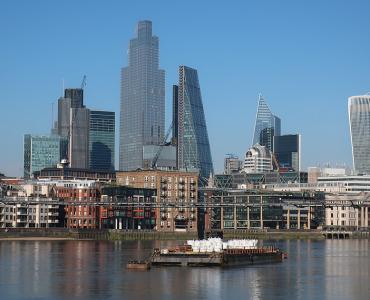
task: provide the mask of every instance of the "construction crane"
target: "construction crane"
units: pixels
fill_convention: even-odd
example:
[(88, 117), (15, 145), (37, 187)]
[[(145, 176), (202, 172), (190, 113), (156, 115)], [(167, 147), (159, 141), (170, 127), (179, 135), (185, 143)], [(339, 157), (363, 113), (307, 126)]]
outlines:
[(87, 76), (85, 75), (84, 74), (81, 85), (81, 89), (84, 89), (86, 85)]
[(168, 145), (167, 140), (171, 132), (173, 127), (173, 123), (171, 123), (171, 124), (167, 131), (162, 143), (159, 146), (159, 148), (152, 161), (151, 166), (152, 169), (156, 169), (157, 162), (162, 151), (164, 146)]

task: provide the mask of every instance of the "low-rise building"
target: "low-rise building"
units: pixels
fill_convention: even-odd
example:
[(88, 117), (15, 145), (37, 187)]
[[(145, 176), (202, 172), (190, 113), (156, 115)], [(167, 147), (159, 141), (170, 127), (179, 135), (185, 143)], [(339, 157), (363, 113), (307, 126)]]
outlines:
[(228, 189), (211, 188), (204, 190), (205, 200), (207, 211), (205, 225), (206, 231), (231, 229), (235, 230), (240, 229), (262, 229), (266, 228), (277, 229), (314, 229), (324, 224), (324, 206), (322, 205), (324, 198), (323, 193), (273, 192), (258, 190)]
[(6, 197), (1, 199), (0, 206), (0, 228), (11, 227), (39, 228), (58, 227), (63, 226), (63, 213), (61, 210), (63, 209), (55, 199), (49, 198), (16, 197)]

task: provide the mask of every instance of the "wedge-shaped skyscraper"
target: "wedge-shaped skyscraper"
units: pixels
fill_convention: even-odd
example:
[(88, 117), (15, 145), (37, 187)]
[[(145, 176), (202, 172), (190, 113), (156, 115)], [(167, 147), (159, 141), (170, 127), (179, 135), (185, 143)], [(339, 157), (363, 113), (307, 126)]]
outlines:
[(202, 179), (208, 179), (213, 170), (213, 166), (207, 130), (201, 95), (200, 87), (198, 77), (197, 70), (184, 66), (179, 66), (179, 85), (173, 89), (174, 94), (173, 105), (173, 127), (173, 139), (177, 145), (177, 164), (179, 169), (194, 170), (198, 170)]
[(349, 119), (350, 129), (352, 148), (353, 166), (356, 173), (361, 174), (370, 174), (370, 95), (364, 95), (360, 96), (353, 96), (348, 99), (348, 103)]
[(144, 146), (149, 145), (158, 145), (163, 142), (165, 126), (165, 74), (164, 70), (159, 69), (159, 42), (158, 37), (152, 35), (152, 23), (149, 21), (139, 21), (137, 28), (137, 37), (130, 40), (128, 52), (128, 66), (122, 68), (121, 79), (121, 98), (120, 123), (119, 169), (124, 171), (142, 168), (144, 164), (143, 159)]
[(260, 93), (259, 98), (257, 111), (256, 118), (255, 127), (253, 139), (253, 145), (258, 144), (265, 146), (271, 151), (273, 151), (273, 137), (281, 134), (281, 121), (277, 116), (273, 115), (262, 95)]

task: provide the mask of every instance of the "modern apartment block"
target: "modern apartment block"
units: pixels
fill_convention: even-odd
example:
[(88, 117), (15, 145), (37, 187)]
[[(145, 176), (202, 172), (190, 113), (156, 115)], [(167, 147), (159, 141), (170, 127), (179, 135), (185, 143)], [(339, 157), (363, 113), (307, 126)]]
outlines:
[(152, 35), (152, 21), (140, 21), (137, 26), (136, 37), (130, 40), (128, 51), (128, 66), (122, 68), (121, 81), (120, 133), (119, 160), (119, 169), (125, 171), (143, 168), (143, 147), (146, 145), (159, 145), (163, 142), (165, 129), (165, 74), (164, 70), (159, 69), (159, 41), (158, 37)]
[(273, 137), (273, 144), (274, 154), (280, 169), (286, 169), (290, 171), (294, 171), (299, 172), (301, 164), (301, 136), (298, 134), (278, 135)]
[[(102, 188), (101, 201), (105, 205), (100, 208), (100, 220), (101, 228), (122, 229), (128, 230), (147, 229), (152, 230), (156, 228), (156, 204), (157, 202), (156, 189), (144, 188), (134, 188), (126, 186), (108, 186)], [(116, 205), (119, 203), (127, 203), (123, 206)]]
[(370, 95), (363, 95), (359, 96), (355, 96), (349, 97), (348, 102), (349, 123), (350, 127), (350, 133), (352, 146), (353, 168), (357, 174), (370, 174)]
[(206, 123), (197, 71), (197, 70), (184, 66), (179, 66), (179, 86), (173, 88), (174, 93), (173, 107), (174, 111), (173, 116), (174, 133), (173, 138), (177, 146), (177, 162), (179, 170), (199, 171), (201, 179), (208, 179), (213, 170), (213, 166), (211, 153)]
[(197, 210), (195, 206), (198, 200), (198, 172), (171, 171), (157, 170), (139, 170), (137, 171), (117, 172), (116, 175), (117, 184), (130, 187), (156, 189), (157, 203), (159, 207), (156, 208), (156, 225), (155, 229), (159, 231), (184, 231), (197, 232)]
[(28, 179), (33, 176), (33, 173), (42, 170), (43, 168), (52, 167), (56, 166), (59, 162), (61, 153), (60, 152), (62, 139), (57, 136), (35, 135), (27, 134), (24, 137), (24, 178)]
[(38, 228), (59, 227), (63, 225), (60, 219), (63, 214), (60, 210), (61, 208), (58, 202), (52, 198), (44, 198), (20, 197), (14, 198), (12, 197), (4, 202), (0, 202), (0, 228), (9, 227)]
[(115, 113), (107, 111), (101, 111), (91, 110), (90, 113), (89, 141), (89, 165), (90, 169), (95, 170), (115, 170)]
[(277, 116), (273, 115), (264, 98), (260, 93), (258, 104), (255, 125), (253, 140), (253, 145), (258, 144), (265, 146), (271, 151), (274, 151), (273, 146), (273, 137), (281, 134), (281, 120)]

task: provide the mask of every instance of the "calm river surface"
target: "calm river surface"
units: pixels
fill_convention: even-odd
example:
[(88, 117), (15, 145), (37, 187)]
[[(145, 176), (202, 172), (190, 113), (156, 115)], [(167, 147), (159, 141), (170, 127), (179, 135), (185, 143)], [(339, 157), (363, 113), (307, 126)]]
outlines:
[(126, 260), (141, 258), (149, 254), (153, 247), (174, 245), (178, 242), (140, 241), (136, 242), (119, 241), (115, 242), (99, 241), (0, 241), (0, 299), (214, 299), (370, 299), (370, 242), (366, 240), (326, 240), (324, 241), (286, 241), (272, 242), (287, 252), (290, 257), (282, 263), (276, 264), (224, 269), (218, 268), (205, 268), (157, 267), (147, 272), (125, 270)]

